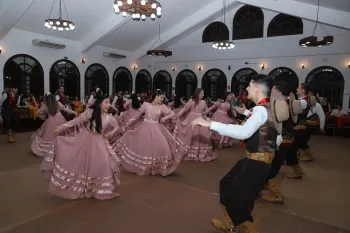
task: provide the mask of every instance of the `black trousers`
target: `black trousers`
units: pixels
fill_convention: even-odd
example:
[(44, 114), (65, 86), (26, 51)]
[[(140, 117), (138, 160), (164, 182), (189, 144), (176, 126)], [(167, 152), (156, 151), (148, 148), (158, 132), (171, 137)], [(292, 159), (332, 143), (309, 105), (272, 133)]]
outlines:
[(307, 130), (295, 130), (294, 134), (294, 138), (292, 143), (292, 147), (290, 153), (287, 154), (286, 158), (286, 162), (288, 166), (293, 166), (299, 164), (299, 162), (297, 156), (298, 149), (300, 149), (304, 150), (309, 148), (308, 142), (311, 136), (310, 131), (306, 129)]
[(289, 153), (291, 153), (292, 145), (286, 144), (282, 144), (279, 146), (279, 150), (276, 150), (274, 159), (272, 161), (270, 169), (267, 180), (275, 178), (278, 174), (280, 170), (280, 169), (284, 163), (285, 160)]
[(265, 185), (268, 174), (270, 169), (270, 165), (260, 161), (257, 161), (246, 158), (238, 161), (233, 167), (220, 181), (220, 203), (225, 206), (228, 213), (234, 225), (238, 225), (247, 221), (253, 222), (253, 217), (250, 215), (254, 207), (254, 203), (255, 199), (259, 194), (261, 190)]
[(4, 128), (7, 132), (7, 130), (12, 130), (17, 131), (19, 128), (20, 121), (19, 120), (18, 112), (14, 110), (8, 109), (2, 109), (1, 113), (2, 119), (3, 117), (3, 122)]

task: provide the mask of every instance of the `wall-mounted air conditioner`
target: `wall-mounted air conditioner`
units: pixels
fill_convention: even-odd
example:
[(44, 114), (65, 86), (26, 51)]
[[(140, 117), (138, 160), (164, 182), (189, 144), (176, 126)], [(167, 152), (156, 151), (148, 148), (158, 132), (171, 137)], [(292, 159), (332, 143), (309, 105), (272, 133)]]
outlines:
[(64, 49), (66, 46), (62, 44), (54, 43), (56, 42), (51, 42), (46, 40), (34, 39), (32, 42), (33, 45), (38, 46), (46, 47), (56, 49)]
[(103, 55), (104, 57), (108, 57), (118, 59), (123, 59), (127, 57), (124, 55), (114, 53), (108, 52), (104, 52)]

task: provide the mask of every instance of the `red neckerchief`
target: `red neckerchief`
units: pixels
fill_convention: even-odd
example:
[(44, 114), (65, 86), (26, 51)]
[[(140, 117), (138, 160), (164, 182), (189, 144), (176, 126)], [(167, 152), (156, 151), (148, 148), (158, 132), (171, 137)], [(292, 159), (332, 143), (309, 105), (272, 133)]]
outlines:
[[(257, 107), (258, 106), (264, 105), (270, 102), (270, 98), (265, 98), (263, 99), (257, 103)], [(240, 148), (242, 149), (245, 145), (247, 143), (244, 141), (242, 141)], [(251, 117), (252, 115), (252, 111), (247, 117), (245, 121)]]
[(288, 105), (289, 103), (289, 99), (286, 99), (285, 101)]
[(309, 99), (307, 98), (309, 97), (305, 96), (303, 97), (302, 98), (302, 99), (307, 100)]
[(261, 101), (259, 101), (257, 105), (265, 105), (265, 104), (270, 102), (270, 98), (266, 98), (262, 99)]
[(9, 103), (10, 108), (15, 100), (16, 96), (14, 93), (13, 93), (12, 92), (10, 98)]
[(122, 101), (121, 102), (122, 107), (124, 105), (124, 101), (123, 96), (122, 96), (118, 94), (118, 98)]
[(60, 102), (63, 104), (65, 104), (65, 98), (63, 94), (61, 93), (59, 93), (60, 98)]

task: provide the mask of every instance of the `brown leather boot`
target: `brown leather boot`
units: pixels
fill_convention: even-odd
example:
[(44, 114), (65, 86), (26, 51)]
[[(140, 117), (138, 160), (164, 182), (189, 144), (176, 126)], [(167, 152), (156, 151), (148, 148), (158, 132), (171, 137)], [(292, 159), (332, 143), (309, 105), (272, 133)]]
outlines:
[(296, 179), (302, 179), (302, 178), (304, 174), (301, 169), (300, 164), (299, 164), (292, 166), (293, 172), (288, 174), (287, 173), (287, 178)]
[(252, 222), (247, 221), (237, 226), (238, 229), (240, 233), (259, 233), (257, 229), (256, 224), (253, 222)]
[(270, 179), (265, 186), (270, 193), (269, 195), (265, 195), (261, 198), (264, 200), (272, 203), (276, 203), (283, 204), (283, 198), (282, 191), (280, 187), (276, 181), (276, 179)]
[(310, 148), (308, 148), (304, 150), (304, 155), (302, 156), (300, 156), (299, 160), (302, 161), (307, 162), (311, 162), (315, 160), (315, 157), (313, 156)]
[(234, 226), (232, 221), (231, 218), (230, 218), (225, 206), (221, 205), (222, 209), (223, 209), (223, 213), (224, 221), (221, 221), (217, 219), (213, 219), (212, 221), (212, 225), (218, 230), (226, 233), (230, 232), (234, 232)]
[(218, 230), (225, 233), (234, 232), (234, 226), (224, 221), (221, 221), (217, 219), (213, 219), (212, 221), (212, 225)]
[(13, 143), (15, 141), (13, 135), (12, 130), (8, 130), (7, 132), (8, 138), (8, 142)]

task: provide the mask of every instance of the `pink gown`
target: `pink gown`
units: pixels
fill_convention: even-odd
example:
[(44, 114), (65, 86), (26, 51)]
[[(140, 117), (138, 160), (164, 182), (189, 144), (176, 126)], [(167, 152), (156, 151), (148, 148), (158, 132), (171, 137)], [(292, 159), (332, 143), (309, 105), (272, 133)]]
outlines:
[[(41, 126), (31, 137), (32, 142), (31, 145), (31, 149), (34, 154), (41, 157), (47, 156), (49, 157), (53, 157), (54, 151), (54, 130), (59, 126), (67, 122), (61, 112), (62, 111), (66, 112), (70, 114), (75, 114), (75, 112), (69, 109), (64, 107), (59, 101), (58, 103), (58, 107), (56, 115), (52, 116), (48, 114), (47, 104), (43, 103), (36, 113), (38, 118), (45, 121)], [(49, 117), (45, 120), (46, 115)]]
[(140, 126), (133, 130), (127, 130), (123, 136), (116, 142), (112, 146), (118, 157), (120, 158), (122, 167), (131, 172), (141, 176), (146, 175), (159, 175), (166, 176), (174, 172), (182, 160), (184, 149), (181, 149), (165, 126), (159, 123), (159, 121), (165, 122), (173, 117), (174, 113), (170, 109), (163, 105), (155, 105), (145, 102), (140, 108), (138, 113), (127, 123), (127, 128), (132, 127), (132, 123), (140, 117), (143, 112), (145, 114), (144, 119)]
[(107, 114), (102, 120), (102, 128), (101, 133), (97, 133), (94, 129), (94, 123), (91, 131), (90, 120), (92, 116), (93, 109), (88, 109), (77, 118), (58, 127), (58, 135), (55, 141), (55, 156), (50, 163), (44, 160), (41, 165), (41, 169), (47, 173), (51, 173), (49, 188), (50, 193), (59, 197), (70, 199), (86, 198), (93, 197), (101, 200), (114, 198), (120, 196), (117, 192), (117, 185), (119, 185), (119, 178), (120, 174), (119, 167), (119, 160), (110, 145), (109, 139), (119, 132), (119, 124), (111, 114)]
[[(126, 111), (122, 113), (120, 117), (119, 118), (122, 126), (125, 127), (125, 126), (129, 120), (133, 118), (135, 115), (139, 114), (139, 109), (136, 109), (132, 108), (132, 101), (130, 98), (129, 101), (128, 99), (124, 105), (124, 109), (126, 109)], [(130, 128), (130, 129), (134, 129), (140, 126), (143, 121), (143, 118), (141, 117), (136, 121), (134, 122)]]
[[(212, 117), (211, 120), (225, 124), (233, 124), (234, 120), (229, 117), (227, 113), (231, 108), (231, 107), (230, 103), (226, 102), (223, 103), (218, 101), (213, 106), (208, 109), (208, 111), (215, 109), (217, 109), (217, 110)], [(224, 136), (221, 135), (216, 132), (213, 132), (213, 137), (216, 143), (218, 144), (219, 148), (226, 147), (230, 147), (234, 144), (232, 144), (232, 139), (228, 137)]]
[[(193, 130), (191, 124), (193, 120), (199, 117), (203, 117), (204, 114), (207, 109), (207, 105), (205, 101), (201, 100), (197, 106), (194, 101), (190, 99), (186, 104), (182, 110), (177, 114), (178, 119), (175, 128), (174, 132), (174, 136), (180, 145), (186, 148), (186, 152), (184, 160), (193, 160), (200, 161), (204, 162), (214, 160), (216, 159), (216, 154), (214, 150), (212, 139), (212, 134), (209, 128), (195, 126)], [(183, 121), (182, 116), (188, 112), (189, 113)]]

